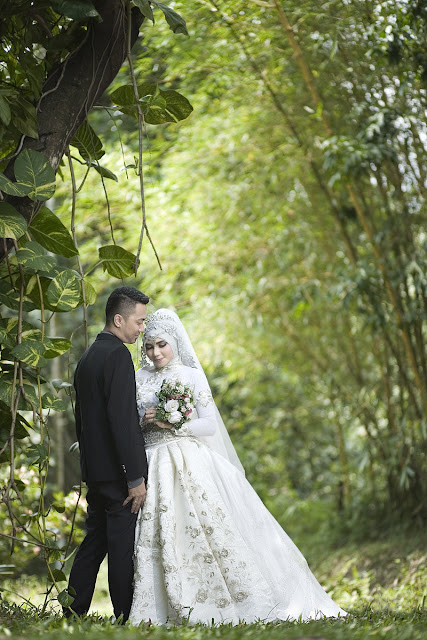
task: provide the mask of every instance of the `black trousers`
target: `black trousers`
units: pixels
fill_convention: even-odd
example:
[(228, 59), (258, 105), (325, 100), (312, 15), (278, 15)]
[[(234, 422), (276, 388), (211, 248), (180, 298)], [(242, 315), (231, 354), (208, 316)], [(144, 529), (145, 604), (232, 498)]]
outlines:
[[(131, 501), (123, 508), (122, 503), (128, 495), (127, 483), (123, 481), (88, 483), (87, 501), (88, 505), (86, 525), (87, 533), (75, 557), (69, 579), (69, 585), (76, 593), (71, 609), (80, 616), (88, 611), (92, 600), (99, 567), (108, 553), (108, 572), (109, 590), (114, 612), (117, 619), (122, 613), (124, 623), (129, 617), (133, 593), (133, 558), (135, 530), (137, 514), (131, 514)], [(72, 613), (67, 609), (63, 613), (68, 617)]]

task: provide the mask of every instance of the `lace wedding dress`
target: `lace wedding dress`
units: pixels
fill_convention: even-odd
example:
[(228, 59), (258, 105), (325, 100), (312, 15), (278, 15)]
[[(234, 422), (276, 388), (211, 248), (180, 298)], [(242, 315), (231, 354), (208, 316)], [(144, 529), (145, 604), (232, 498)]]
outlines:
[(304, 621), (325, 616), (336, 617), (347, 614), (330, 599), (311, 572), (302, 554), (265, 507), (240, 470), (222, 455), (205, 444), (204, 439), (211, 437), (217, 427), (216, 407), (204, 374), (195, 368), (173, 363), (157, 371), (139, 370), (136, 375), (139, 410), (156, 404), (155, 392), (159, 391), (163, 380), (184, 382), (193, 388), (197, 415), (180, 429), (162, 429), (153, 425), (143, 425), (149, 468), (146, 500), (136, 530), (134, 596), (130, 617), (132, 625), (147, 620), (157, 624), (172, 623), (178, 624), (186, 617), (190, 623), (230, 623), (300, 619)]

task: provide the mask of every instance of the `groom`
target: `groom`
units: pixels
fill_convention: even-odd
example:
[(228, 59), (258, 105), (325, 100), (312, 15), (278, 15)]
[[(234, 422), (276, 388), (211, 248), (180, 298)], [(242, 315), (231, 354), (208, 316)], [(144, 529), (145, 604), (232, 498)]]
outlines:
[(149, 298), (135, 288), (124, 286), (114, 290), (109, 297), (106, 306), (106, 324), (92, 345), (83, 355), (76, 368), (74, 382), (76, 397), (75, 416), (77, 437), (79, 442), (82, 479), (87, 483), (87, 533), (75, 557), (69, 580), (70, 592), (75, 598), (70, 608), (64, 609), (65, 616), (86, 614), (90, 606), (100, 565), (107, 553), (109, 589), (116, 619), (122, 614), (123, 623), (128, 619), (133, 596), (133, 559), (134, 537), (137, 515), (144, 502), (146, 493), (147, 463), (142, 433), (140, 429), (136, 401), (135, 375), (131, 355), (123, 343), (133, 344), (143, 330)]

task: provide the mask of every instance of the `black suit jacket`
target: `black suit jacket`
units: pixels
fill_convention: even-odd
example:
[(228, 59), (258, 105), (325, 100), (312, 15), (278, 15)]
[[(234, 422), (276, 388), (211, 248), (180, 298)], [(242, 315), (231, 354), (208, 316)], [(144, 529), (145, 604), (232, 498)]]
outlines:
[(123, 479), (130, 481), (143, 477), (147, 478), (147, 462), (143, 436), (140, 428), (136, 400), (135, 373), (130, 353), (121, 340), (112, 334), (100, 333), (93, 344), (83, 355), (76, 368), (74, 382), (76, 393), (76, 430), (80, 448), (80, 461), (83, 480), (87, 482), (100, 481), (111, 481)]

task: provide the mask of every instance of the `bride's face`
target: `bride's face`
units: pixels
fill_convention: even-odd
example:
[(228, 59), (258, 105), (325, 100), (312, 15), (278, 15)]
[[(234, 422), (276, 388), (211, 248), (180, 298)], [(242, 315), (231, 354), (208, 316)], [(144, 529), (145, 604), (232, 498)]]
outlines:
[(174, 355), (173, 351), (169, 344), (164, 340), (160, 338), (155, 339), (157, 340), (148, 340), (145, 346), (145, 350), (148, 358), (152, 361), (156, 369), (162, 368), (165, 366), (173, 359)]

